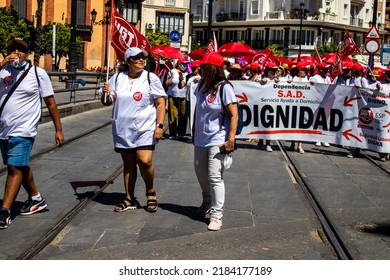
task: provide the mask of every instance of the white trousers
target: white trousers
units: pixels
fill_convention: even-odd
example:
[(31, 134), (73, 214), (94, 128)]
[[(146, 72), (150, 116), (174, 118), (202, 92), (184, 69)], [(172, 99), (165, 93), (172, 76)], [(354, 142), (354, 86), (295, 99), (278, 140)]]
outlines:
[(225, 198), (225, 187), (223, 177), (223, 170), (224, 172), (223, 161), (226, 155), (227, 154), (221, 154), (218, 146), (208, 147), (200, 147), (194, 146), (194, 167), (197, 178), (202, 190), (203, 202), (211, 202), (211, 206), (210, 215), (216, 216), (218, 218), (222, 218), (223, 214), (223, 209)]

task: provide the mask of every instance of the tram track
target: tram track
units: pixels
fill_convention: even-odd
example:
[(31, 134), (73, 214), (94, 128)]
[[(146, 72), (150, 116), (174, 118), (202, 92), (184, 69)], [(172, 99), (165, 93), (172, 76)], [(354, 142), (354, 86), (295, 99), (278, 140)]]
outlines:
[(77, 204), (67, 213), (63, 216), (59, 222), (53, 227), (37, 242), (31, 247), (18, 257), (17, 256), (17, 260), (31, 260), (49, 245), (58, 235), (72, 220), (75, 217), (85, 208), (86, 208), (89, 203), (95, 199), (104, 192), (107, 188), (116, 178), (122, 174), (123, 170), (123, 165), (115, 170), (112, 174), (105, 179), (103, 184), (99, 186), (99, 188), (84, 198)]
[[(71, 209), (50, 229), (36, 242), (16, 258), (18, 260), (28, 260), (32, 259), (48, 246), (54, 239), (76, 215), (82, 211), (88, 204), (99, 196), (123, 171), (123, 165), (121, 165), (104, 180), (95, 191), (91, 192), (81, 200)], [(94, 127), (86, 131), (65, 140), (62, 147), (69, 145), (94, 133), (112, 124), (111, 121), (110, 121)], [(36, 161), (43, 156), (55, 151), (60, 148), (55, 145), (49, 147), (42, 149), (36, 153), (31, 155), (30, 162)], [(0, 170), (0, 176), (6, 176), (7, 168), (5, 167)]]
[[(70, 144), (99, 130), (108, 126), (113, 122), (109, 121), (107, 122), (102, 124), (87, 131), (65, 140), (63, 145), (61, 146), (63, 147)], [(52, 152), (60, 148), (56, 145), (53, 145), (53, 146), (43, 149), (34, 154), (33, 153), (30, 157), (30, 162), (32, 162), (37, 159), (44, 155)], [(4, 167), (0, 169), (0, 177), (5, 175), (7, 171), (7, 167)]]
[(368, 154), (370, 153), (360, 152), (361, 156), (370, 162), (381, 170), (390, 175), (390, 169), (385, 167), (383, 164), (379, 163), (377, 159), (375, 159), (372, 155)]
[[(33, 259), (48, 246), (52, 243), (52, 242), (78, 214), (86, 208), (89, 204), (91, 202), (99, 198), (99, 197), (123, 172), (123, 164), (122, 164), (117, 168), (103, 180), (102, 180), (100, 185), (94, 191), (90, 192), (61, 217), (57, 223), (49, 229), (34, 244), (22, 252), (16, 259), (19, 260), (31, 260)], [(62, 147), (68, 145), (84, 138), (112, 124), (110, 121), (77, 135), (66, 140)], [(31, 161), (39, 160), (39, 158), (60, 148), (56, 146), (52, 146), (45, 149), (43, 149), (31, 156)], [(4, 175), (6, 169), (4, 170), (0, 170), (0, 176)]]
[(353, 260), (352, 256), (343, 240), (337, 231), (335, 226), (322, 207), (310, 189), (310, 185), (306, 181), (303, 174), (298, 170), (293, 161), (288, 154), (286, 148), (278, 140), (276, 142), (286, 162), (298, 185), (304, 194), (318, 219), (327, 238), (330, 244), (334, 250), (337, 255), (338, 259), (343, 260)]

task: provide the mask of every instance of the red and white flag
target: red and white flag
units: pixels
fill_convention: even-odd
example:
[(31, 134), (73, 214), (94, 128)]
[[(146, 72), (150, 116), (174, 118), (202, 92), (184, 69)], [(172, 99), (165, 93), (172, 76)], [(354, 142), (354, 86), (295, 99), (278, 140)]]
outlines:
[(345, 29), (345, 38), (343, 51), (343, 55), (344, 57), (349, 55), (360, 54), (360, 51), (356, 44), (350, 35), (347, 29)]
[(216, 52), (217, 52), (218, 48), (218, 44), (216, 38), (215, 33), (214, 31), (208, 42), (205, 49), (205, 53)]
[(124, 60), (124, 54), (126, 50), (130, 47), (137, 47), (146, 51), (149, 52), (150, 48), (150, 44), (146, 37), (137, 30), (136, 30), (134, 26), (129, 23), (121, 14), (117, 12), (114, 1), (111, 1), (111, 9), (110, 32), (110, 37), (111, 45), (114, 49), (119, 60), (122, 61)]
[(343, 73), (342, 68), (342, 57), (340, 43), (338, 46), (338, 51), (337, 49), (334, 65), (330, 74), (331, 78), (333, 79), (342, 74)]

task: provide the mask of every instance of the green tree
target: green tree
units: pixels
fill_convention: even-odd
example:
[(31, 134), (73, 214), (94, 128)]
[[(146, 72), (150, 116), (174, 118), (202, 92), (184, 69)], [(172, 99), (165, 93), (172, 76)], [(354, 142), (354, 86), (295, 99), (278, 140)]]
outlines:
[(28, 41), (30, 40), (30, 32), (26, 20), (21, 18), (17, 15), (16, 11), (10, 8), (2, 7), (0, 10), (0, 51), (4, 59), (6, 52), (6, 42), (11, 39), (15, 37), (19, 37), (23, 38)]
[(152, 48), (153, 47), (157, 45), (170, 45), (170, 41), (168, 36), (166, 34), (162, 33), (160, 29), (157, 26), (156, 29), (155, 28), (154, 32), (148, 32), (150, 33), (146, 34), (146, 38), (147, 38)]
[[(56, 69), (58, 70), (61, 59), (68, 57), (69, 53), (70, 34), (71, 32), (69, 25), (60, 23), (56, 24), (56, 40), (55, 44), (56, 58)], [(42, 32), (41, 37), (41, 41), (40, 54), (43, 55), (50, 54), (53, 58), (52, 48), (53, 40), (53, 24), (50, 22), (44, 26)], [(81, 37), (77, 36), (76, 38), (77, 52), (79, 56), (82, 52), (82, 41)]]
[[(327, 45), (322, 45), (317, 47), (318, 52), (320, 56), (322, 56), (328, 53), (333, 53), (337, 52), (337, 48), (338, 46), (334, 44), (325, 44)], [(312, 55), (313, 57), (315, 54), (315, 52), (313, 52)]]
[(278, 56), (282, 55), (281, 54), (280, 50), (277, 48), (279, 47), (278, 44), (272, 44), (268, 46), (268, 49), (272, 50), (273, 55)]

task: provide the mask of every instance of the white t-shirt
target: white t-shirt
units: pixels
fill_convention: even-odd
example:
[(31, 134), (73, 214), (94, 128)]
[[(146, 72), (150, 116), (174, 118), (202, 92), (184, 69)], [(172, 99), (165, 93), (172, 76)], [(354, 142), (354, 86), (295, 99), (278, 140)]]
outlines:
[[(54, 93), (50, 79), (45, 70), (41, 68), (37, 67), (37, 73), (40, 85), (39, 87), (34, 67), (33, 65), (24, 79), (15, 90), (7, 102), (0, 117), (0, 139), (7, 139), (11, 136), (26, 137), (35, 137), (37, 133), (38, 122), (39, 122), (41, 115), (41, 98), (54, 95)], [(2, 104), (9, 91), (17, 80), (28, 68), (30, 64), (28, 64), (21, 70), (17, 70), (11, 66), (7, 66), (0, 71), (0, 104)]]
[(230, 129), (230, 119), (225, 111), (223, 104), (226, 106), (232, 103), (236, 103), (237, 100), (232, 87), (230, 84), (225, 84), (222, 95), (222, 99), (221, 101), (220, 85), (215, 93), (209, 92), (203, 94), (199, 87), (194, 92), (197, 98), (195, 115), (195, 131), (194, 144), (195, 146), (204, 147), (218, 146), (227, 141)]
[(332, 82), (329, 76), (326, 76), (324, 79), (321, 75), (317, 74), (313, 76), (309, 79), (310, 82), (319, 83), (331, 84)]
[(134, 80), (129, 80), (127, 71), (116, 74), (110, 78), (109, 83), (110, 83), (111, 97), (113, 101), (112, 124), (112, 129), (114, 144), (116, 148), (133, 148), (141, 146), (156, 144), (153, 137), (156, 126), (156, 112), (155, 99), (162, 97), (166, 98), (166, 94), (159, 78), (153, 73), (149, 73), (150, 85), (148, 81), (148, 71), (144, 70), (140, 76)]
[[(186, 84), (183, 88), (179, 89), (178, 85), (179, 83), (179, 75), (178, 70), (174, 68), (174, 69), (171, 70), (173, 74), (172, 86), (168, 87), (167, 92), (168, 96), (176, 97), (181, 98), (186, 98), (187, 88)], [(167, 78), (168, 79), (172, 78), (171, 77), (171, 75), (169, 71)], [(183, 73), (183, 75), (184, 81), (187, 74), (188, 73)]]
[(301, 77), (295, 76), (292, 78), (292, 82), (307, 82), (309, 81), (308, 76)]

